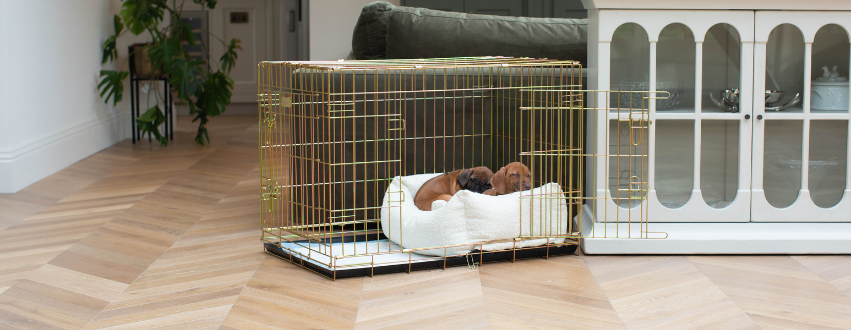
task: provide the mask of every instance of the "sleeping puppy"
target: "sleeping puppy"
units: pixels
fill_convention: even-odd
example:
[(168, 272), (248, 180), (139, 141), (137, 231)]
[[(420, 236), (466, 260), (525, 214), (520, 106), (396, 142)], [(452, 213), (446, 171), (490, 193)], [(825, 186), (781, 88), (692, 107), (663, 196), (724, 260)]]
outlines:
[(470, 190), (477, 193), (481, 193), (492, 188), (489, 181), (494, 174), (488, 167), (481, 166), (469, 169), (459, 170), (442, 174), (431, 179), (425, 182), (415, 195), (414, 200), (415, 205), (421, 210), (427, 211), (431, 211), (433, 201), (438, 200), (449, 201), (454, 194), (461, 190)]
[(491, 179), (490, 182), (493, 188), (486, 191), (483, 194), (491, 196), (496, 196), (508, 194), (519, 191), (531, 190), (531, 173), (528, 167), (519, 162), (513, 162), (503, 167), (494, 174)]

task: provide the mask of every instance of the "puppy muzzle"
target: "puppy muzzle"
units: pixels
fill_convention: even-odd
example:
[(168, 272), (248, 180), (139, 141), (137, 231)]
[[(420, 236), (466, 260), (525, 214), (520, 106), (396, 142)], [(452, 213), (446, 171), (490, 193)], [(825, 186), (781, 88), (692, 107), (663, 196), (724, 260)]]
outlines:
[(482, 193), (487, 190), (491, 189), (492, 187), (488, 180), (484, 180), (486, 181), (473, 183), (468, 188), (468, 190), (478, 193)]

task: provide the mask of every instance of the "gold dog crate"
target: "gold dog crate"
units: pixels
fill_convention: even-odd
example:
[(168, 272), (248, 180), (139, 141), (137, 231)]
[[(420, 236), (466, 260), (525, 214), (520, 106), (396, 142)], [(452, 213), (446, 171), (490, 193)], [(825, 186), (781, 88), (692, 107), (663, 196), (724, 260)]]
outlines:
[[(599, 94), (616, 100), (623, 95), (582, 91), (580, 66), (578, 62), (521, 58), (479, 57), (438, 59), (307, 62), (262, 62), (259, 66), (259, 86), (262, 238), (268, 251), (331, 278), (356, 275), (372, 275), (379, 271), (406, 271), (426, 267), (444, 267), (456, 264), (477, 265), (490, 260), (514, 259), (526, 256), (546, 256), (574, 251), (581, 232), (581, 206), (585, 200), (583, 178), (593, 176), (583, 170), (598, 158), (627, 159), (629, 164), (638, 166), (647, 160), (646, 150), (640, 143), (616, 150), (624, 155), (584, 155), (586, 136), (594, 136), (583, 125), (601, 110), (610, 111), (609, 100), (596, 100)], [(393, 177), (485, 166), (495, 170), (515, 160), (525, 163), (532, 172), (533, 188), (553, 181), (562, 187), (563, 193), (525, 196), (543, 201), (552, 199), (565, 200), (571, 221), (566, 232), (525, 232), (506, 242), (545, 238), (547, 243), (540, 247), (513, 248), (497, 251), (482, 251), (481, 246), (495, 241), (470, 243), (477, 247), (474, 254), (420, 257), (415, 250), (391, 245), (380, 229), (382, 200)], [(625, 121), (614, 122), (612, 129), (626, 131), (632, 141), (640, 141), (648, 126), (646, 106), (635, 109), (623, 109)], [(621, 188), (629, 198), (644, 198), (648, 186), (639, 184), (644, 178), (629, 178)], [(595, 98), (586, 108), (585, 96)]]

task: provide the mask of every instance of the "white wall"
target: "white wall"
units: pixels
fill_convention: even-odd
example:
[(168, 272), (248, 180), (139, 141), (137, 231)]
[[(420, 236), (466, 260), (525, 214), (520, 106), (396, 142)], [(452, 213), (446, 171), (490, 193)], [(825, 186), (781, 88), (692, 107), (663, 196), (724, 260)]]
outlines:
[[(124, 139), (130, 119), (118, 108), (105, 105), (96, 90), (101, 62), (101, 45), (112, 28), (112, 12), (119, 11), (114, 2), (101, 0), (54, 1), (50, 0), (0, 0), (0, 99), (0, 193), (15, 192), (65, 167)], [(129, 100), (129, 89), (125, 96)]]
[[(8, 184), (4, 180), (8, 179), (3, 174), (3, 162), (7, 159), (3, 158), (7, 155), (4, 153), (8, 148), (8, 121), (4, 110), (6, 107), (6, 85), (7, 75), (5, 66), (6, 62), (5, 57), (6, 52), (5, 47), (5, 42), (0, 42), (0, 188)], [(6, 33), (2, 23), (5, 19), (5, 2), (0, 0), (0, 41), (7, 40)]]
[[(351, 50), (352, 34), (356, 23), (363, 7), (377, 0), (309, 0), (309, 38), (310, 60), (333, 60), (346, 58)], [(398, 6), (401, 0), (387, 0), (391, 3)]]
[[(125, 34), (118, 42), (119, 59), (113, 64), (101, 65), (101, 44), (112, 32), (112, 16), (120, 10), (121, 0), (82, 0), (66, 1), (44, 0), (0, 0), (0, 108), (0, 193), (15, 192), (74, 163), (129, 137), (129, 81), (125, 80), (124, 100), (116, 107), (105, 105), (97, 93), (98, 73), (100, 69), (114, 69), (118, 66), (127, 71), (127, 45), (147, 41), (148, 37)], [(374, 0), (310, 0), (309, 5), (310, 60), (345, 58), (350, 51), (352, 31), (362, 8)], [(147, 95), (142, 94), (142, 108), (146, 108)], [(390, 1), (398, 6), (399, 0)]]

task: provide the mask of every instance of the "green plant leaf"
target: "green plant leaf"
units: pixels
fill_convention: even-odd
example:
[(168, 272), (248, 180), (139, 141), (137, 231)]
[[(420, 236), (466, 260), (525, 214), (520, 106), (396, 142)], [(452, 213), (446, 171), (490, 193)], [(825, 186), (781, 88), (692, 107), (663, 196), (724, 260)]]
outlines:
[(192, 46), (196, 46), (196, 42), (194, 36), (191, 26), (190, 26), (186, 24), (182, 24), (180, 25), (181, 35), (182, 41), (184, 41), (188, 43), (188, 44)]
[(118, 56), (116, 46), (116, 42), (117, 38), (123, 30), (124, 26), (121, 19), (118, 15), (114, 15), (114, 28), (115, 34), (111, 36), (104, 42), (103, 47), (103, 51), (102, 64), (104, 64), (108, 61), (115, 60)]
[(102, 64), (104, 64), (108, 61), (114, 60), (118, 57), (117, 53), (116, 44), (116, 39), (117, 35), (115, 35), (110, 37), (105, 41), (103, 45), (103, 49)]
[(197, 109), (194, 102), (189, 102), (185, 103), (189, 106), (189, 111), (190, 115), (192, 115), (196, 114)]
[(199, 109), (196, 116), (192, 121), (193, 122), (200, 121), (197, 131), (195, 139), (196, 142), (202, 145), (209, 143), (209, 136), (206, 127), (206, 123), (208, 122), (208, 118), (205, 112)]
[(196, 142), (202, 145), (206, 145), (210, 140), (209, 141), (209, 136), (206, 128), (205, 125), (199, 125), (199, 128), (197, 133), (195, 139)]
[(120, 34), (124, 28), (124, 25), (119, 15), (114, 15), (114, 26), (115, 34), (116, 36)]
[(224, 72), (218, 71), (216, 72), (207, 74), (204, 81), (196, 94), (197, 100), (196, 104), (198, 108), (202, 109), (207, 116), (214, 117), (224, 112), (231, 99), (233, 86), (233, 81)]
[(124, 0), (120, 14), (128, 28), (134, 35), (139, 35), (147, 29), (156, 29), (157, 25), (162, 21), (165, 8), (167, 8), (167, 0)]
[(242, 49), (239, 43), (241, 42), (239, 39), (233, 38), (227, 46), (227, 49), (220, 59), (222, 69), (228, 74), (234, 66), (238, 55), (236, 52), (237, 49), (241, 51)]
[(175, 37), (171, 37), (164, 40), (166, 41), (152, 44), (148, 50), (148, 55), (151, 61), (153, 71), (166, 71), (174, 65), (174, 59), (183, 57), (182, 54), (183, 52), (181, 47), (179, 38)]
[(196, 91), (196, 116), (192, 122), (200, 121), (195, 140), (202, 145), (209, 141), (209, 137), (206, 128), (206, 124), (209, 118), (217, 116), (224, 112), (231, 99), (234, 84), (233, 80), (224, 73), (220, 71), (206, 74), (204, 81)]
[(138, 127), (142, 133), (143, 137), (147, 132), (149, 141), (150, 143), (152, 135), (162, 146), (168, 146), (168, 139), (160, 133), (159, 128), (166, 120), (165, 114), (161, 110), (158, 105), (148, 109), (147, 111), (136, 119)]
[(123, 80), (129, 76), (129, 72), (123, 71), (101, 70), (100, 73), (102, 79), (97, 88), (101, 91), (100, 96), (104, 97), (104, 101), (107, 105), (111, 97), (113, 100), (113, 105), (115, 105), (123, 99)]
[(198, 88), (198, 79), (202, 73), (201, 65), (205, 63), (204, 61), (194, 60), (188, 60), (183, 58), (179, 58), (174, 60), (172, 65), (168, 71), (168, 82), (173, 86), (172, 89), (178, 93), (178, 97), (190, 103), (189, 97), (195, 94)]

